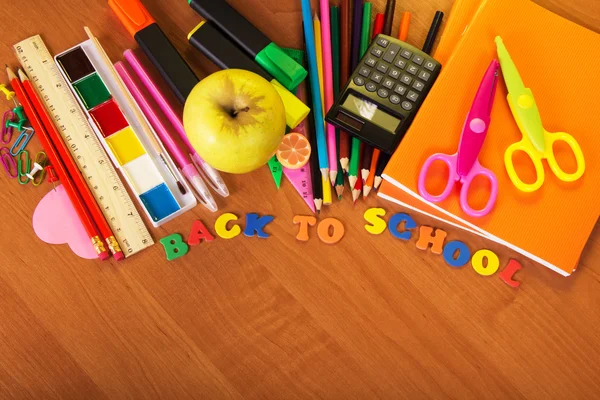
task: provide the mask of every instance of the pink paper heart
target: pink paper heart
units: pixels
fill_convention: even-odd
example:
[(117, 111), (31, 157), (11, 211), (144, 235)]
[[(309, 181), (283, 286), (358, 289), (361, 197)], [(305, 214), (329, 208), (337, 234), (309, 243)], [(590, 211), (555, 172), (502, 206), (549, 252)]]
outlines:
[(68, 244), (71, 250), (80, 257), (86, 259), (96, 259), (98, 257), (82, 224), (79, 219), (65, 190), (62, 185), (57, 185), (56, 190), (52, 189), (48, 194), (47, 193), (37, 206), (33, 215), (33, 227), (36, 234), (41, 240), (49, 244)]

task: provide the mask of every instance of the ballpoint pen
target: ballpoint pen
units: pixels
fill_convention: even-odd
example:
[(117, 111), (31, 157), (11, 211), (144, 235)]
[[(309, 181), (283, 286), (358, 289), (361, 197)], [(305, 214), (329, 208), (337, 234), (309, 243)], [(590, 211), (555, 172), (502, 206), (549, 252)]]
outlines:
[(204, 181), (194, 165), (189, 160), (179, 146), (170, 135), (168, 130), (147, 101), (142, 94), (139, 88), (125, 67), (123, 63), (120, 62), (115, 64), (115, 68), (128, 89), (139, 106), (148, 119), (163, 143), (171, 154), (183, 175), (194, 188), (199, 201), (208, 209), (215, 213), (218, 209), (217, 205), (213, 197), (210, 193)]
[(135, 72), (175, 129), (188, 149), (193, 163), (203, 177), (207, 178), (207, 182), (217, 193), (223, 197), (229, 197), (229, 191), (218, 171), (213, 168), (204, 161), (197, 153), (189, 141), (185, 132), (181, 118), (176, 113), (153, 81), (132, 50), (127, 50), (123, 55)]

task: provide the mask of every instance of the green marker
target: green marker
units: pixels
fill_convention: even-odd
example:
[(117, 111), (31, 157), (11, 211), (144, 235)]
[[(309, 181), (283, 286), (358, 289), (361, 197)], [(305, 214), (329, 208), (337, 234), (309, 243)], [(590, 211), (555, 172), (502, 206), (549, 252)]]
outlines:
[(216, 25), (219, 30), (240, 48), (249, 55), (282, 85), (292, 92), (307, 76), (307, 71), (291, 58), (287, 54), (240, 14), (224, 0), (188, 0), (191, 7), (202, 17)]

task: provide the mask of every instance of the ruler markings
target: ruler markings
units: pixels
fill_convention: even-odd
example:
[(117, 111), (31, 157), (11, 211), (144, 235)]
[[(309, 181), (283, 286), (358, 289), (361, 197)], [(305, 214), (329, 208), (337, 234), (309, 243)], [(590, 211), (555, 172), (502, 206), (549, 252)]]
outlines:
[(134, 254), (154, 244), (151, 236), (104, 149), (56, 65), (40, 36), (38, 35), (21, 42), (15, 46), (18, 58), (44, 103), (85, 180), (126, 256)]

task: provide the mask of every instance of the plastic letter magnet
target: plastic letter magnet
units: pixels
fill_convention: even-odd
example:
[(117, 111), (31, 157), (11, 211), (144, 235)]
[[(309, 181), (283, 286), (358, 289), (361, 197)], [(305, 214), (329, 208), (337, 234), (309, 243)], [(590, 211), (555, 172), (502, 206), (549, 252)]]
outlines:
[(255, 60), (280, 83), (290, 91), (295, 91), (300, 84), (308, 75), (307, 71), (299, 64), (289, 56), (279, 47), (275, 43), (271, 43), (256, 55)]

